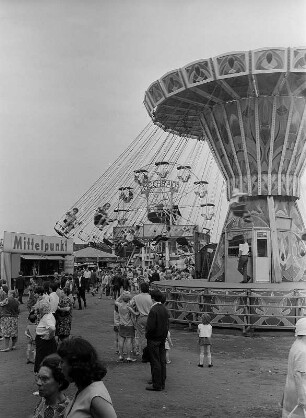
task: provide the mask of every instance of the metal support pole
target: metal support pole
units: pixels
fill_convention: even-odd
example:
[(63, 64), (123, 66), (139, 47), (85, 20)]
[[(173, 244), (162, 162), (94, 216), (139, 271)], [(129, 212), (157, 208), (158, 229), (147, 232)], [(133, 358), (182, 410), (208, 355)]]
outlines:
[(277, 231), (275, 214), (274, 201), (273, 196), (267, 196), (268, 209), (270, 222), (271, 240), (272, 267), (271, 281), (277, 283), (282, 282), (282, 275), (280, 266), (279, 251), (277, 235)]

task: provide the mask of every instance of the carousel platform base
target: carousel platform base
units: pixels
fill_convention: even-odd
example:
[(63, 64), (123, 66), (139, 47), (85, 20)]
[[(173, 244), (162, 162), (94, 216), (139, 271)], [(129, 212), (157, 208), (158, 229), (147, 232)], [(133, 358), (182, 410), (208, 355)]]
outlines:
[(262, 283), (240, 283), (208, 282), (204, 280), (176, 280), (172, 281), (163, 281), (153, 283), (166, 295), (166, 305), (170, 313), (170, 320), (174, 322), (192, 324), (197, 324), (201, 322), (201, 314), (209, 313), (212, 325), (218, 327), (239, 328), (244, 332), (259, 329), (269, 329), (274, 330), (288, 329), (293, 330), (296, 322), (300, 317), (306, 315), (306, 282)]

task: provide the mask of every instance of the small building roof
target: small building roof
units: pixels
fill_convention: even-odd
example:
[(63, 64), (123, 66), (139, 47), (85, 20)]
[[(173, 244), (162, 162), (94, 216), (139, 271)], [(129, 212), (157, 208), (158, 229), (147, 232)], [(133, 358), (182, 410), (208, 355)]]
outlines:
[(100, 250), (96, 248), (91, 247), (88, 247), (84, 248), (74, 252), (74, 256), (77, 258), (117, 258), (116, 256), (110, 253), (105, 252)]

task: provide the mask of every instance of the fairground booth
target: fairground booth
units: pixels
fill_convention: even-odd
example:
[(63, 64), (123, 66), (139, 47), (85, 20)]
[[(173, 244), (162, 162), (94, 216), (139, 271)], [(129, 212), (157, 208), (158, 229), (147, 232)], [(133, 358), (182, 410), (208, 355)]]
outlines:
[(81, 267), (86, 266), (90, 268), (98, 267), (101, 268), (107, 267), (115, 261), (118, 260), (116, 256), (110, 253), (105, 252), (93, 247), (87, 247), (74, 252), (75, 267)]
[(55, 272), (65, 271), (67, 273), (73, 273), (74, 260), (73, 253), (73, 240), (61, 237), (29, 234), (4, 231), (3, 250), (1, 257), (1, 278), (7, 281), (10, 288), (12, 286), (12, 282), (18, 275), (19, 271), (22, 271), (25, 277), (34, 277), (43, 278), (51, 275)]

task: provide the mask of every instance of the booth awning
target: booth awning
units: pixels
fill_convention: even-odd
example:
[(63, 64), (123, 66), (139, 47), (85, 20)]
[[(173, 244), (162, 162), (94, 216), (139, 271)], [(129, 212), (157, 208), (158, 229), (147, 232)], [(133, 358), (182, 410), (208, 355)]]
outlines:
[(44, 259), (51, 260), (64, 260), (64, 256), (44, 256), (43, 255)]
[(29, 260), (41, 260), (45, 258), (41, 255), (30, 255), (26, 254), (28, 255), (21, 255), (21, 258)]
[(63, 256), (59, 256), (39, 255), (25, 254), (27, 255), (21, 255), (21, 258), (29, 260), (64, 260), (64, 258)]

